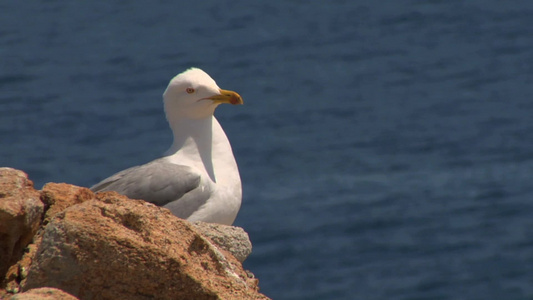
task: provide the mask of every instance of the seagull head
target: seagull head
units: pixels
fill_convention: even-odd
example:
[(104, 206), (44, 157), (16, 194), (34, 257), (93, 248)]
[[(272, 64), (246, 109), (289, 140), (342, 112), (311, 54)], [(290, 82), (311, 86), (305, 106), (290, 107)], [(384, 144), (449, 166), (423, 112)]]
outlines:
[(169, 120), (177, 118), (200, 119), (209, 117), (213, 115), (216, 108), (219, 104), (227, 103), (235, 105), (243, 103), (242, 97), (237, 92), (220, 89), (214, 80), (206, 73), (200, 69), (196, 68), (191, 68), (179, 74), (172, 79), (163, 95), (166, 115)]

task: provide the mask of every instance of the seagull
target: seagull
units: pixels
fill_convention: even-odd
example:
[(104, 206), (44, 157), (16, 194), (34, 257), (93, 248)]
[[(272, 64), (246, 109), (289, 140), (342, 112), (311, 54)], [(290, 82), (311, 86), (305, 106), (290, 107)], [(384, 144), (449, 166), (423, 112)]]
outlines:
[(215, 109), (221, 104), (227, 103), (235, 105), (243, 104), (242, 98), (237, 92), (220, 89), (214, 80), (205, 72), (197, 68), (191, 68), (173, 77), (163, 95), (164, 110), (173, 134), (173, 143), (162, 157), (142, 165), (132, 167), (119, 172), (105, 179), (90, 188), (93, 192), (114, 191), (133, 199), (141, 199), (169, 209), (177, 217), (191, 221), (201, 221), (229, 225), (233, 224), (241, 205), (242, 193), (241, 181), (237, 164), (229, 141), (224, 131), (214, 115)]

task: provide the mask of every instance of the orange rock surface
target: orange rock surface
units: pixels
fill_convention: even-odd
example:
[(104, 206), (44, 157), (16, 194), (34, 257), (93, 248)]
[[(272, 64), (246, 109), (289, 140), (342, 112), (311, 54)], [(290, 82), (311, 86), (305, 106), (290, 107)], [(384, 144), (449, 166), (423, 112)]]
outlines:
[[(4, 168), (0, 182), (0, 195), (10, 195), (0, 199), (0, 208), (23, 207), (17, 204), (33, 198), (30, 207), (25, 209), (38, 216), (37, 226), (29, 225), (30, 237), (27, 233), (9, 236), (8, 243), (0, 239), (0, 249), (14, 249), (12, 240), (17, 238), (22, 241), (16, 250), (10, 250), (11, 256), (2, 255), (0, 259), (4, 269), (0, 276), (4, 279), (1, 286), (0, 297), (21, 297), (27, 293), (16, 293), (44, 287), (56, 288), (80, 299), (269, 299), (258, 291), (258, 280), (250, 277), (236, 258), (221, 247), (216, 246), (190, 223), (174, 216), (168, 210), (140, 200), (133, 200), (113, 192), (94, 194), (88, 189), (66, 184), (47, 183), (42, 191), (34, 191), (30, 180), (25, 181), (20, 171)], [(5, 229), (9, 224), (0, 224)]]

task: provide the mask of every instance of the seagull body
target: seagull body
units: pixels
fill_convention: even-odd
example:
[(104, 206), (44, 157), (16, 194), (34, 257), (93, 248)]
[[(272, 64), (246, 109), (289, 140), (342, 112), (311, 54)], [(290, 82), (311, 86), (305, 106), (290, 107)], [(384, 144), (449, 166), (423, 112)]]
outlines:
[(242, 104), (242, 98), (235, 92), (221, 89), (207, 73), (197, 68), (192, 68), (172, 78), (163, 96), (166, 116), (172, 130), (174, 138), (173, 144), (163, 157), (142, 165), (123, 170), (91, 187), (91, 191), (115, 191), (134, 199), (141, 199), (169, 209), (175, 215), (184, 219), (231, 225), (235, 219), (240, 208), (242, 195), (241, 182), (237, 165), (228, 138), (214, 115), (215, 108), (221, 103)]

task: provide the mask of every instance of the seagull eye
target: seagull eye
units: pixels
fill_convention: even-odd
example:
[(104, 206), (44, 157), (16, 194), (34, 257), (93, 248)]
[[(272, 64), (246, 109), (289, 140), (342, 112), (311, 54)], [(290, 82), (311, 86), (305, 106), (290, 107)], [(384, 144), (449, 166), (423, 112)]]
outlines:
[(186, 91), (188, 94), (191, 94), (195, 92), (195, 89), (193, 88), (187, 88)]

